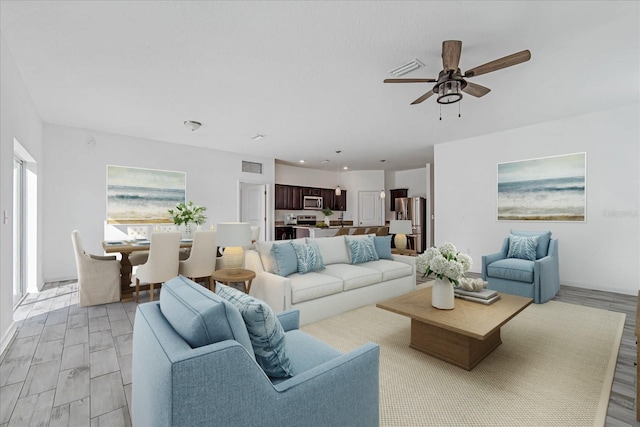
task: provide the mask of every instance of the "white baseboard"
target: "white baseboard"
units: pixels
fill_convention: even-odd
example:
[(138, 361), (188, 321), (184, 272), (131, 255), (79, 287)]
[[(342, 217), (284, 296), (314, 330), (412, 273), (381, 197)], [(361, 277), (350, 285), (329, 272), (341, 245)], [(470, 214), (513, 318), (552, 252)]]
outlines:
[(0, 342), (0, 359), (1, 361), (4, 357), (4, 353), (7, 348), (12, 341), (13, 338), (16, 332), (17, 331), (15, 322), (12, 321), (11, 325), (10, 326)]

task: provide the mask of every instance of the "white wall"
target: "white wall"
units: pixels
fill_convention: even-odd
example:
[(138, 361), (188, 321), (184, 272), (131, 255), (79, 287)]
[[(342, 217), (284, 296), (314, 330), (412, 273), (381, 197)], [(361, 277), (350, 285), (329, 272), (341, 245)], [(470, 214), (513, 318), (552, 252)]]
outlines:
[[(44, 174), (44, 200), (43, 247), (45, 255), (43, 263), (45, 281), (77, 277), (70, 236), (72, 229), (80, 230), (85, 250), (91, 253), (103, 253), (100, 243), (103, 239), (106, 210), (106, 165), (116, 165), (187, 172), (187, 199), (208, 208), (206, 228), (218, 222), (239, 220), (238, 206), (239, 182), (265, 183), (270, 185), (268, 212), (273, 210), (274, 159), (243, 155), (208, 149), (46, 124), (44, 128), (44, 155), (46, 159)], [(263, 174), (242, 173), (241, 160), (263, 163)]]
[[(474, 258), (472, 271), (481, 272), (481, 255), (497, 252), (510, 229), (551, 230), (554, 237), (559, 239), (560, 270), (560, 284), (636, 295), (640, 284), (640, 157), (639, 104), (634, 104), (615, 109), (563, 119), (489, 135), (481, 136), (435, 146), (435, 243), (451, 242)], [(587, 152), (587, 221), (578, 223), (568, 222), (502, 221), (496, 220), (497, 163), (573, 153)]]
[[(14, 331), (12, 304), (13, 298), (13, 225), (12, 211), (13, 201), (13, 166), (14, 138), (18, 141), (39, 164), (42, 160), (42, 121), (33, 104), (4, 38), (0, 34), (0, 220), (0, 352), (3, 351)], [(6, 224), (1, 220), (3, 211), (7, 212), (9, 219)], [(41, 269), (37, 269), (37, 280), (41, 282), (42, 276)], [(39, 199), (43, 193), (39, 190)], [(39, 221), (43, 216), (39, 215)]]

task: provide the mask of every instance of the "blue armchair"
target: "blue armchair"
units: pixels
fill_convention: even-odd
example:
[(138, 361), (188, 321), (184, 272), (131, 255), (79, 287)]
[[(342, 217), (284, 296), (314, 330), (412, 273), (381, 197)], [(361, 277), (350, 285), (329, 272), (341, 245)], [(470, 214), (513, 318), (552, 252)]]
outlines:
[[(276, 314), (285, 332), (286, 348), (290, 362), (291, 378), (269, 378), (257, 362), (241, 312), (230, 302), (181, 276), (165, 283), (161, 290), (160, 301), (138, 305), (136, 314), (133, 341), (132, 420), (135, 427), (154, 426), (311, 426), (328, 425), (371, 426), (379, 424), (379, 345), (369, 343), (345, 354), (298, 330), (299, 314), (294, 310)], [(204, 339), (212, 343), (197, 346)]]
[[(488, 282), (487, 288), (501, 292), (533, 298), (535, 303), (543, 303), (553, 298), (559, 290), (560, 285), (559, 278), (559, 266), (558, 239), (551, 239), (551, 232), (528, 232), (511, 230), (511, 236), (504, 239), (501, 251), (490, 255), (482, 256), (482, 279)], [(536, 259), (522, 259), (516, 256), (509, 251), (513, 236), (531, 237), (538, 238), (537, 244), (534, 249), (535, 253), (530, 257)]]

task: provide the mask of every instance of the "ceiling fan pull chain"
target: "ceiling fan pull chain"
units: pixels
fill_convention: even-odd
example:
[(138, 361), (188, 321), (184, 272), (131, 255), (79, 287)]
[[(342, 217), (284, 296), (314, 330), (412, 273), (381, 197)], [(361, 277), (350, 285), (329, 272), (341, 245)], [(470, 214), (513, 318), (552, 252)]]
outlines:
[(458, 103), (459, 111), (458, 117), (460, 118), (461, 116), (460, 112), (461, 108), (461, 102)]
[(439, 104), (440, 113), (440, 117), (439, 120), (441, 121), (442, 119), (441, 114), (442, 108), (442, 104)]

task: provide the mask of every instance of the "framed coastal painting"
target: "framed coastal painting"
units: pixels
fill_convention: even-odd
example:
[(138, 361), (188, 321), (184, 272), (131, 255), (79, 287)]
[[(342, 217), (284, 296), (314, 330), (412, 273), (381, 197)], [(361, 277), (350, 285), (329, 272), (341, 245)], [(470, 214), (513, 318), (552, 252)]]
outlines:
[(177, 203), (186, 202), (186, 172), (180, 172), (107, 165), (107, 224), (172, 223), (167, 210), (174, 207)]
[(502, 163), (498, 163), (497, 178), (497, 220), (532, 221), (567, 221), (582, 222), (586, 221), (586, 153), (574, 153), (565, 155)]

